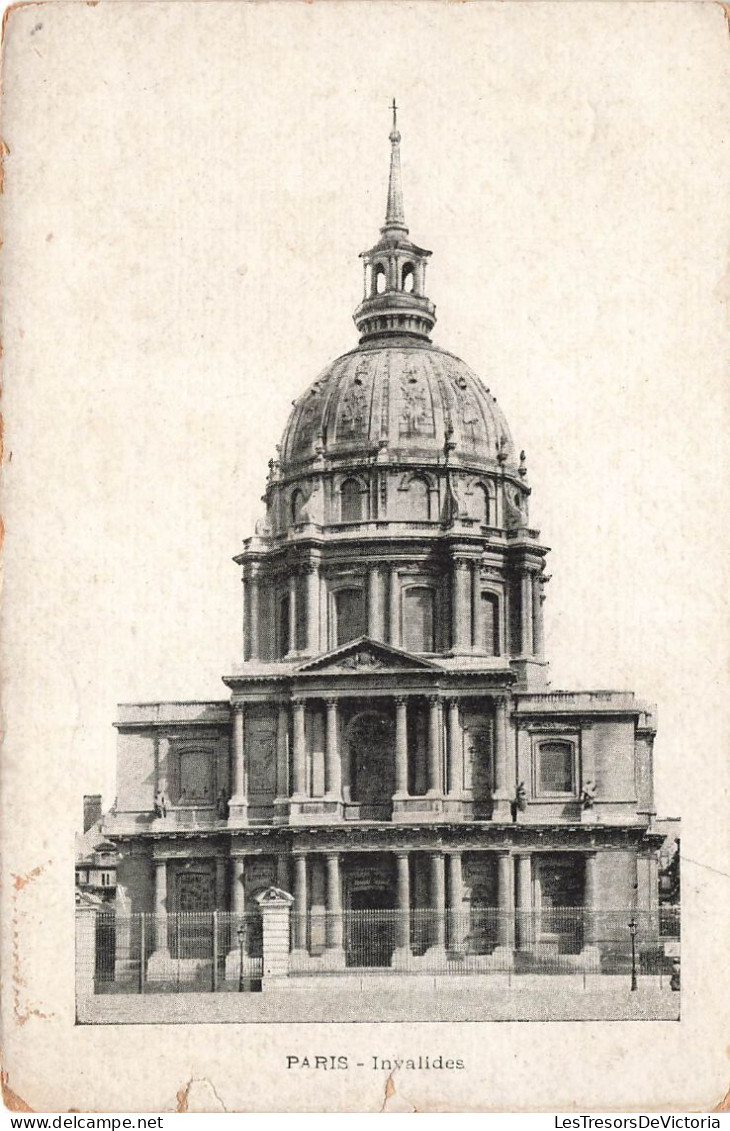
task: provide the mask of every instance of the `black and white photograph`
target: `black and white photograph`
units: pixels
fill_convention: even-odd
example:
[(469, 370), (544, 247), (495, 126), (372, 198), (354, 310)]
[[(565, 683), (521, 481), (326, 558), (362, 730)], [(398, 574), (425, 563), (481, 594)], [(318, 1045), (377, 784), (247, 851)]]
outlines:
[[(397, 1094), (414, 1111), (636, 1110), (721, 1102), (724, 1065), (719, 1020), (727, 1000), (727, 554), (728, 50), (722, 6), (699, 3), (163, 3), (40, 6), (11, 12), (5, 35), (3, 248), (6, 580), (3, 611), (5, 929), (8, 1083), (35, 1110), (174, 1110), (186, 1078), (175, 1047), (227, 1111), (368, 1111)], [(564, 1066), (520, 1089), (516, 1049), (532, 1063), (560, 1055)], [(264, 1039), (270, 1093), (258, 1092), (242, 1070)], [(54, 1071), (41, 1080), (31, 1065), (49, 1048)], [(122, 1071), (88, 1070), (113, 1055)]]

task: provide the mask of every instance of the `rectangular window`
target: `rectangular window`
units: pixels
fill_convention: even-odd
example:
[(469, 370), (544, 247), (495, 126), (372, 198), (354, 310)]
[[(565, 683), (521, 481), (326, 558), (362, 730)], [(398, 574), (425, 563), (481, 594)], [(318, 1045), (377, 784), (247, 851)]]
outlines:
[(179, 752), (179, 785), (178, 800), (180, 804), (193, 803), (213, 803), (212, 760), (210, 751), (193, 750)]
[(424, 587), (407, 588), (403, 595), (403, 648), (409, 652), (434, 652), (434, 594), (432, 589)]
[(537, 776), (539, 793), (544, 794), (567, 794), (572, 795), (574, 791), (574, 768), (573, 747), (571, 743), (565, 742), (542, 742), (538, 748), (538, 772)]
[(363, 590), (355, 589), (345, 589), (338, 591), (335, 598), (337, 633), (337, 646), (366, 635), (367, 631), (366, 612)]
[(110, 873), (106, 872), (101, 872), (101, 886), (110, 886), (111, 882)]

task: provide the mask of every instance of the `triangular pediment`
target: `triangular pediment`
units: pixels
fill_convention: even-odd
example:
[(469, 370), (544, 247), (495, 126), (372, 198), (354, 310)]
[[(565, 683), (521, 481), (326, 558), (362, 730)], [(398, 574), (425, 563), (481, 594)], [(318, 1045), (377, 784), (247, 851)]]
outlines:
[(404, 670), (442, 670), (438, 665), (397, 648), (366, 637), (361, 637), (304, 663), (297, 668), (298, 673), (337, 673)]

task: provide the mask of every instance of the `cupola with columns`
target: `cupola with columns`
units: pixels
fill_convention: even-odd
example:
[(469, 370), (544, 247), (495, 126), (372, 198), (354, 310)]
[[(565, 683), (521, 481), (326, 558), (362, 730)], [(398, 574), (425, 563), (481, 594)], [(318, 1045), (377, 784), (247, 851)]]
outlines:
[(294, 405), (275, 459), (270, 461), (265, 497), (267, 513), (237, 559), (244, 573), (244, 668), (275, 664), (290, 667), (363, 636), (409, 651), (507, 673), (526, 689), (545, 686), (542, 616), (545, 548), (529, 525), (527, 472), (523, 452), (518, 459), (506, 419), (494, 395), (463, 361), (430, 342), (436, 308), (424, 294), (427, 251), (410, 241), (403, 201), (399, 133), (394, 102), (386, 214), (378, 242), (363, 254), (366, 295), (353, 316), (361, 337), (357, 347), (328, 365)]
[[(264, 515), (238, 557), (244, 584), (243, 662), (223, 679), (231, 695), (226, 701), (127, 704), (119, 707), (118, 803), (105, 831), (132, 844), (117, 869), (137, 911), (154, 911), (154, 963), (169, 971), (169, 912), (225, 908), (241, 919), (271, 885), (293, 894), (292, 954), (281, 957), (298, 975), (364, 966), (463, 973), (465, 956), (511, 970), (514, 953), (527, 971), (550, 950), (595, 964), (595, 912), (630, 907), (650, 919), (656, 883), (656, 834), (651, 833), (653, 715), (629, 692), (547, 691), (542, 612), (546, 549), (529, 523), (527, 469), (495, 397), (465, 363), (430, 341), (436, 310), (424, 293), (427, 252), (410, 241), (403, 204), (398, 126), (394, 106), (386, 218), (376, 245), (364, 254), (366, 295), (354, 314), (360, 343), (328, 366), (294, 403), (276, 458), (270, 461)], [(240, 931), (224, 962), (229, 979), (241, 976), (245, 932)], [(577, 931), (565, 932), (552, 908), (582, 911)], [(279, 945), (288, 952), (289, 931), (279, 930)]]

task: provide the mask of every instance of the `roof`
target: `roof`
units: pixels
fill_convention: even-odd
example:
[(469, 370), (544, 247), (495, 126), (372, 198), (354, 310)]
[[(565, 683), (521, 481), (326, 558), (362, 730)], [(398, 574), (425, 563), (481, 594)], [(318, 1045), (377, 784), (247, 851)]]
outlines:
[(282, 471), (312, 458), (316, 445), (324, 445), (327, 455), (368, 452), (386, 444), (390, 455), (423, 455), (443, 463), (445, 442), (448, 438), (456, 456), (491, 469), (497, 467), (500, 454), (513, 462), (514, 451), (508, 424), (493, 395), (470, 368), (456, 356), (425, 341), (411, 340), (406, 336), (367, 343), (333, 361), (295, 402), (282, 442)]

